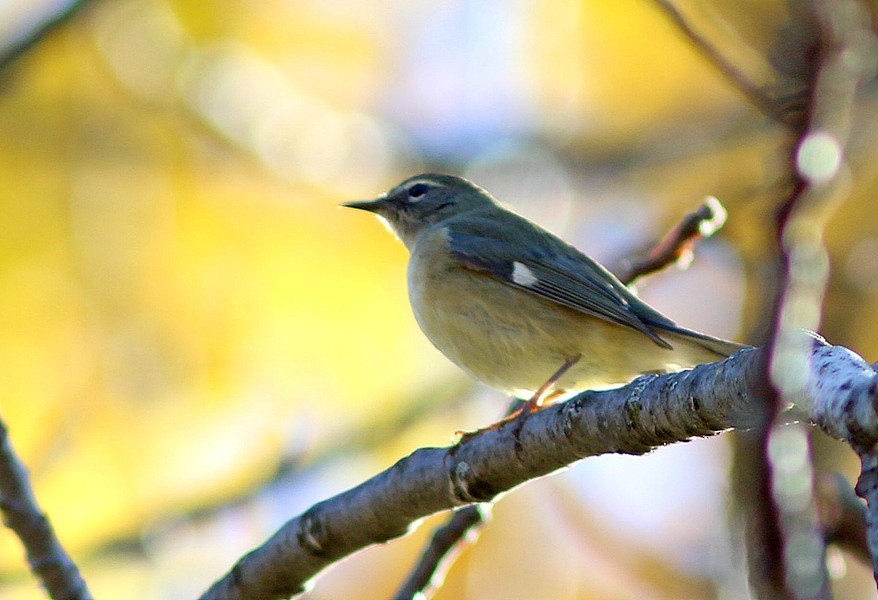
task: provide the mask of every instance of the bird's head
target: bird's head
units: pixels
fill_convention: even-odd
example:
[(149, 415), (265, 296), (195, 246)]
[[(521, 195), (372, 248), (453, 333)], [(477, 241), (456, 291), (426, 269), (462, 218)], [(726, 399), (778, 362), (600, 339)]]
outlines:
[(410, 249), (421, 231), (435, 224), (468, 211), (496, 205), (496, 201), (483, 189), (463, 178), (444, 174), (421, 174), (409, 178), (373, 200), (345, 202), (342, 206), (366, 210), (374, 213), (380, 217), (394, 234)]

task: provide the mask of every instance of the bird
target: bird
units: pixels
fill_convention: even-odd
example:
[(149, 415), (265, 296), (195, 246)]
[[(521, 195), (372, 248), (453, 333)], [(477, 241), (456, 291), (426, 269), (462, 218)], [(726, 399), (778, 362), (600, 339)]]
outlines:
[(418, 325), (429, 340), (444, 355), (473, 378), (503, 393), (527, 400), (522, 415), (541, 409), (545, 400), (586, 390), (620, 386), (643, 374), (671, 372), (724, 358), (746, 346), (681, 327), (644, 302), (604, 267), (556, 235), (498, 202), (490, 193), (464, 178), (449, 174), (425, 173), (410, 177), (374, 199), (345, 202), (342, 206), (375, 213), (409, 251), (407, 274), (409, 300)]

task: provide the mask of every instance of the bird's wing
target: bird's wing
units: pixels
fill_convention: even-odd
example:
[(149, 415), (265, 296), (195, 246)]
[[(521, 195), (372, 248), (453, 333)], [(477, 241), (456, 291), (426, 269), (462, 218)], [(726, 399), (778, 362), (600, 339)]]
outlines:
[(515, 224), (517, 233), (524, 237), (515, 243), (503, 239), (500, 225), (491, 219), (480, 219), (478, 224), (470, 222), (461, 227), (449, 227), (448, 234), (451, 257), (464, 267), (485, 273), (506, 284), (534, 294), (545, 299), (595, 317), (641, 331), (662, 347), (671, 348), (670, 344), (659, 336), (650, 326), (675, 327), (672, 322), (635, 297), (622, 283), (597, 263), (550, 233), (519, 217), (522, 221)]

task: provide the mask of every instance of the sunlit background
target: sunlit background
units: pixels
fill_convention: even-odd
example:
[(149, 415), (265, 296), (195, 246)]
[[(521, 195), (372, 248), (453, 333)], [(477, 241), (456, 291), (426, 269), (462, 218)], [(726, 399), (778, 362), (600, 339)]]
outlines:
[[(489, 424), (503, 412), (507, 399), (472, 383), (429, 345), (412, 319), (405, 291), (405, 250), (369, 215), (337, 208), (343, 200), (373, 197), (409, 175), (426, 170), (463, 174), (608, 265), (641, 251), (710, 193), (730, 212), (726, 229), (700, 245), (692, 268), (657, 275), (639, 285), (642, 297), (685, 326), (745, 342), (759, 342), (769, 277), (770, 222), (786, 175), (783, 130), (750, 106), (680, 35), (650, 0), (225, 0), (94, 0), (90, 2), (7, 0), (0, 2), (0, 53), (8, 52), (61, 12), (74, 13), (5, 63), (0, 75), (0, 413), (31, 473), (38, 497), (98, 598), (193, 599), (251, 548), (309, 505), (358, 483), (421, 446), (450, 444), (456, 432)], [(746, 598), (740, 550), (730, 541), (727, 496), (728, 439), (721, 437), (662, 449), (647, 457), (593, 458), (504, 496), (478, 544), (464, 552), (437, 598), (669, 599)], [(878, 220), (874, 216), (875, 169), (853, 155), (846, 180), (849, 197), (829, 226), (832, 279), (822, 332), (874, 361), (878, 355)], [(780, 84), (767, 57), (787, 19), (782, 0), (708, 1), (678, 2), (688, 16), (739, 69), (759, 85)], [(404, 577), (439, 516), (405, 539), (360, 553), (319, 577), (308, 599), (387, 598)], [(0, 535), (0, 596), (11, 599), (41, 598), (13, 535)], [(869, 569), (835, 550), (830, 555), (839, 598), (875, 593)], [(853, 454), (821, 436), (814, 437), (819, 466), (854, 474)], [(866, 105), (855, 128), (864, 156), (874, 151), (874, 107)]]

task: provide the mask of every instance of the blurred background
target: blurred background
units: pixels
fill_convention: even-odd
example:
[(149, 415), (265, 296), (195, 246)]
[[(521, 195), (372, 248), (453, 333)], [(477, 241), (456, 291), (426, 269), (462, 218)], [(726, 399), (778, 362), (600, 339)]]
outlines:
[[(686, 327), (745, 342), (759, 342), (769, 290), (773, 215), (788, 176), (786, 131), (749, 105), (684, 39), (651, 0), (373, 0), (353, 3), (336, 0), (4, 0), (0, 9), (0, 413), (31, 473), (38, 497), (98, 598), (191, 599), (226, 572), (237, 558), (313, 503), (361, 482), (422, 445), (449, 445), (457, 432), (496, 421), (508, 400), (471, 382), (429, 345), (414, 323), (405, 293), (406, 251), (369, 215), (337, 208), (341, 201), (374, 196), (408, 176), (426, 170), (462, 174), (610, 266), (645, 249), (711, 193), (730, 212), (726, 228), (698, 246), (693, 266), (656, 275), (638, 285), (643, 298)], [(665, 448), (648, 456), (592, 458), (504, 496), (479, 542), (462, 554), (436, 598), (686, 599), (747, 597), (742, 558), (728, 513), (728, 435)], [(855, 112), (855, 135), (839, 204), (826, 234), (833, 268), (821, 332), (874, 362), (878, 346), (878, 220), (874, 216), (875, 98), (865, 94)], [(679, 1), (685, 17), (757, 85), (783, 89), (784, 70), (777, 62), (792, 23), (783, 0)], [(440, 515), (404, 539), (360, 553), (321, 575), (307, 599), (388, 597), (403, 579)], [(0, 597), (11, 599), (41, 598), (13, 535), (0, 534)], [(838, 598), (874, 597), (871, 570), (835, 549), (829, 559)], [(856, 458), (846, 447), (814, 433), (817, 466), (856, 478)]]

